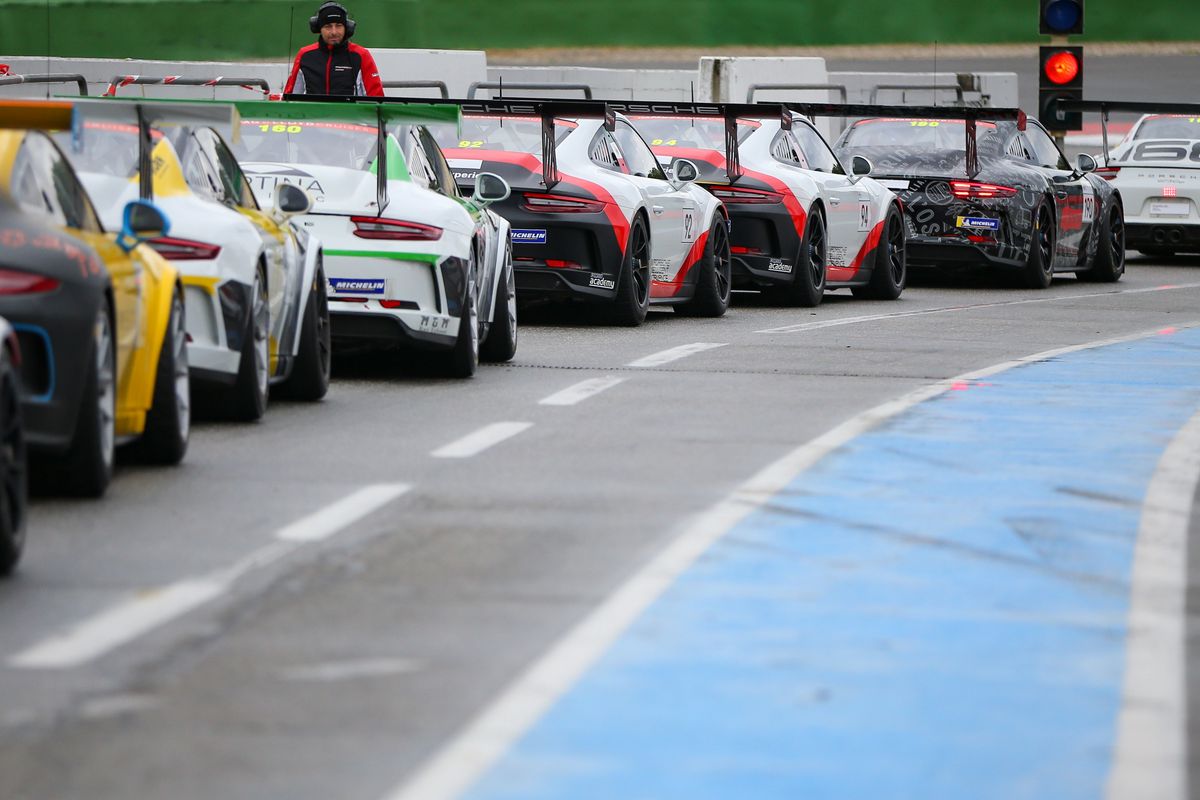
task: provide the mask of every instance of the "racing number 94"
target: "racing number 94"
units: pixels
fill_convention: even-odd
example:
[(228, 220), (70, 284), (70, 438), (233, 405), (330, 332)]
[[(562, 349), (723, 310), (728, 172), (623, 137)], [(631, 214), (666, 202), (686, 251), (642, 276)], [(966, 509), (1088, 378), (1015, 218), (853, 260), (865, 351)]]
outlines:
[(1186, 159), (1195, 162), (1200, 162), (1200, 142), (1192, 142), (1188, 140), (1161, 140), (1141, 143), (1135, 150), (1132, 157), (1135, 160), (1149, 160), (1182, 161)]

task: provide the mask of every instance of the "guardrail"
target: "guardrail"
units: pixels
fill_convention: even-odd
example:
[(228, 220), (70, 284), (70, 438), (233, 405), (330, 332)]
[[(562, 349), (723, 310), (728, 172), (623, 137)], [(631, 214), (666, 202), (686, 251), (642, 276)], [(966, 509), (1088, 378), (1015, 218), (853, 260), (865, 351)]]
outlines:
[(935, 91), (947, 90), (956, 92), (956, 102), (960, 105), (965, 104), (963, 87), (959, 85), (941, 84), (937, 85), (925, 84), (882, 84), (874, 86), (871, 91), (869, 103), (875, 105), (879, 91), (908, 91), (912, 90)]
[(408, 89), (412, 88), (419, 89), (427, 88), (438, 89), (442, 99), (449, 99), (450, 95), (448, 87), (444, 81), (434, 80), (424, 80), (420, 81), (383, 81), (381, 86), (385, 89), (395, 88), (400, 89)]
[(267, 81), (261, 78), (192, 78), (180, 76), (149, 77), (134, 75), (116, 75), (110, 81), (103, 96), (115, 96), (118, 88), (130, 85), (164, 85), (187, 86), (239, 86), (251, 90), (257, 89), (265, 95), (270, 95), (270, 87)]
[(525, 91), (529, 90), (536, 91), (582, 91), (585, 100), (593, 99), (591, 86), (586, 84), (568, 83), (542, 83), (489, 81), (470, 83), (467, 94), (467, 99), (474, 99), (477, 90), (500, 90), (515, 89)]
[(785, 84), (763, 83), (750, 85), (747, 92), (747, 103), (753, 103), (755, 91), (816, 91), (823, 90), (839, 92), (842, 104), (848, 103), (848, 95), (847, 86), (843, 84)]
[(38, 75), (17, 75), (11, 74), (0, 77), (0, 86), (27, 84), (75, 83), (78, 87), (81, 96), (88, 96), (87, 82), (84, 76), (80, 74), (64, 73), (49, 73)]

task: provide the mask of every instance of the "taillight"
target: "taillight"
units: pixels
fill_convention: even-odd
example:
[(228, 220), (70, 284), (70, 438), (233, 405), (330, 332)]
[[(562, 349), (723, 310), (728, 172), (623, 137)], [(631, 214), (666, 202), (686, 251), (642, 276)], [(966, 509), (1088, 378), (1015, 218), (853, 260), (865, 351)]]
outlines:
[(12, 295), (42, 293), (53, 291), (60, 285), (59, 281), (45, 276), (19, 271), (0, 269), (0, 295)]
[(363, 217), (350, 217), (355, 226), (354, 235), (360, 238), (378, 240), (432, 241), (439, 240), (443, 232), (441, 228), (421, 223), (383, 218)]
[(762, 250), (758, 248), (743, 246), (731, 246), (730, 250), (732, 254), (752, 255), (757, 254), (762, 254)]
[(1096, 168), (1095, 174), (1105, 179), (1110, 181), (1116, 178), (1121, 169), (1120, 167), (1108, 166), (1105, 166)]
[(970, 181), (957, 181), (950, 181), (950, 186), (953, 196), (963, 199), (984, 199), (1015, 196), (1017, 189), (1013, 187)]
[(221, 248), (217, 245), (173, 237), (158, 237), (147, 242), (155, 251), (168, 260), (207, 260), (214, 259), (219, 255)]
[(777, 204), (782, 202), (783, 197), (779, 193), (745, 187), (725, 186), (711, 186), (707, 189), (716, 197), (726, 203), (741, 204)]
[(604, 210), (604, 202), (562, 195), (548, 194), (525, 193), (523, 207), (526, 211), (546, 213), (596, 213)]
[(582, 265), (576, 262), (567, 260), (551, 259), (546, 259), (545, 262), (546, 266), (552, 268), (560, 268), (577, 269), (582, 268)]

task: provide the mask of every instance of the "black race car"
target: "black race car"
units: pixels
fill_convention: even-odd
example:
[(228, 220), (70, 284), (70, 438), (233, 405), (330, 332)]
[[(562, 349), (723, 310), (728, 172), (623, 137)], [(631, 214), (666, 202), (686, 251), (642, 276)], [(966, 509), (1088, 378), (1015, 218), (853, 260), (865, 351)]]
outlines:
[[(1110, 282), (1119, 280), (1125, 268), (1124, 211), (1120, 195), (1106, 180), (1092, 173), (1098, 165), (1091, 156), (1081, 155), (1074, 169), (1043, 127), (1016, 109), (839, 106), (837, 112), (858, 117), (839, 137), (836, 147), (844, 162), (861, 155), (873, 163), (871, 175), (896, 193), (904, 208), (909, 231), (908, 262), (915, 266), (988, 266), (1014, 270), (1029, 288), (1047, 288), (1054, 272), (1075, 272), (1079, 279)], [(789, 106), (804, 113), (803, 105)]]

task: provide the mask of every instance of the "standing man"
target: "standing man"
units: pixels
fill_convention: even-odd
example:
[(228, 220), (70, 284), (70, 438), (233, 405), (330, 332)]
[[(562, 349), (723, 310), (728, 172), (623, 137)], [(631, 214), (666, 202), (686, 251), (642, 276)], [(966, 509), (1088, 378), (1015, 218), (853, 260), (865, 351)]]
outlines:
[(284, 94), (303, 94), (383, 96), (384, 92), (375, 61), (367, 49), (349, 41), (355, 31), (356, 21), (349, 18), (346, 8), (334, 0), (322, 4), (315, 15), (309, 18), (310, 30), (320, 35), (318, 41), (299, 50), (284, 89)]

